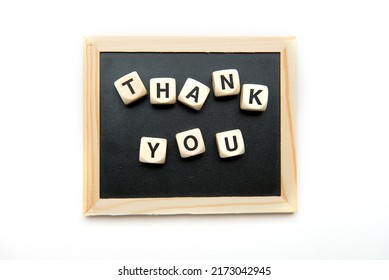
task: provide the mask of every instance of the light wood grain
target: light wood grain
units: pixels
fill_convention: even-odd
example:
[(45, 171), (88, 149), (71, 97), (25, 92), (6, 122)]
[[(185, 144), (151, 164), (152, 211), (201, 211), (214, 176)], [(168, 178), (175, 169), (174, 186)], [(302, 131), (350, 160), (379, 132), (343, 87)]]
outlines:
[[(88, 216), (99, 215), (186, 214), (215, 214), (238, 213), (288, 213), (295, 212), (297, 208), (297, 180), (295, 134), (296, 112), (296, 54), (294, 37), (86, 37), (84, 44), (84, 183), (84, 214)], [(191, 197), (128, 199), (100, 199), (99, 186), (100, 133), (99, 90), (99, 66), (100, 52), (114, 52), (249, 52), (279, 52), (281, 60), (281, 190), (281, 197), (207, 197), (203, 198)]]
[(189, 197), (181, 197), (177, 198), (156, 198), (134, 199), (99, 199), (85, 215), (136, 215), (147, 214), (151, 215), (162, 214), (168, 215), (175, 214), (219, 214), (258, 213), (265, 213), (294, 212), (294, 209), (281, 197), (211, 197), (207, 198)]
[(294, 37), (183, 37), (145, 37), (141, 36), (135, 37), (98, 37), (90, 36), (87, 40), (101, 52), (157, 52), (278, 52), (283, 51)]
[(84, 77), (84, 94), (83, 107), (84, 121), (83, 125), (84, 135), (84, 199), (84, 213), (88, 212), (99, 199), (100, 198), (99, 191), (100, 150), (100, 130), (99, 79), (99, 53), (96, 47), (85, 38), (84, 47), (84, 69), (83, 73)]

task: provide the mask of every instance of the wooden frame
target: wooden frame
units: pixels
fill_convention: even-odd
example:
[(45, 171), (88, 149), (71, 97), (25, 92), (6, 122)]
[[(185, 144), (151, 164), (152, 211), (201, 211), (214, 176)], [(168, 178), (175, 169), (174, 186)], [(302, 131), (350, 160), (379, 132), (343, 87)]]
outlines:
[[(237, 213), (272, 213), (279, 212), (288, 213), (295, 212), (297, 207), (297, 190), (295, 133), (296, 109), (296, 70), (295, 37), (290, 37), (85, 37), (84, 42), (84, 73), (83, 104), (84, 118), (83, 122), (84, 136), (84, 214), (88, 216), (99, 215), (128, 215), (151, 214), (214, 214)], [(99, 90), (99, 70), (100, 52), (279, 52), (281, 59), (281, 105), (281, 196), (263, 197), (182, 197), (160, 198), (112, 199), (101, 199), (99, 184), (100, 123)]]

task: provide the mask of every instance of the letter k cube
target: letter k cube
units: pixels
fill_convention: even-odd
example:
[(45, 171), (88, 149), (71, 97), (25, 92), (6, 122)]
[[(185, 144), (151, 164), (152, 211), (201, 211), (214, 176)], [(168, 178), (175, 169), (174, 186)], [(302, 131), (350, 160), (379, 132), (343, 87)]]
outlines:
[(242, 110), (253, 111), (265, 111), (267, 107), (268, 101), (268, 87), (264, 85), (252, 84), (244, 84), (242, 88), (242, 90), (240, 100), (240, 107)]

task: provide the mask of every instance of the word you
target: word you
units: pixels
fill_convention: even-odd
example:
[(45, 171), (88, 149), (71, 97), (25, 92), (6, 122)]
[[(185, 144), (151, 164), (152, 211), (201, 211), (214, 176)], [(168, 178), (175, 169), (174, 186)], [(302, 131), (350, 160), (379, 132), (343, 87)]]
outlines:
[[(143, 163), (160, 164), (164, 164), (166, 161), (167, 143), (167, 139), (163, 138), (147, 137), (142, 137), (140, 143), (139, 161)], [(216, 134), (216, 143), (220, 158), (227, 158), (241, 155), (245, 153), (245, 147), (242, 134), (239, 129), (221, 132)], [(176, 140), (180, 155), (182, 158), (186, 158), (202, 154), (206, 151), (204, 142), (200, 128), (190, 129), (176, 134)]]
[[(212, 84), (215, 97), (223, 97), (227, 96), (240, 95), (240, 109), (250, 111), (265, 111), (268, 103), (268, 87), (264, 85), (254, 84), (243, 84), (241, 90), (239, 74), (236, 69), (226, 69), (212, 72)], [(201, 110), (210, 92), (210, 88), (204, 84), (189, 77), (184, 84), (177, 98), (176, 95), (176, 80), (173, 78), (152, 78), (149, 83), (150, 95), (150, 103), (156, 105), (162, 105), (175, 104), (177, 100), (183, 104), (195, 110)], [(147, 95), (147, 91), (138, 73), (134, 71), (116, 80), (114, 84), (123, 102), (127, 105)]]

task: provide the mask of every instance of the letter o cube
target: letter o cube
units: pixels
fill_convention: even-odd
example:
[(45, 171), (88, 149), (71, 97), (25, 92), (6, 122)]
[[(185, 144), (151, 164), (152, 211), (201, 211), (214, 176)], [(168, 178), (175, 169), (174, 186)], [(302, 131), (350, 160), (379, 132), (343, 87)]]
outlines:
[(219, 154), (220, 158), (225, 158), (232, 157), (244, 154), (245, 152), (245, 147), (243, 137), (241, 131), (238, 129), (234, 129), (236, 130), (233, 130), (222, 132), (216, 134), (216, 139), (217, 147)]
[(114, 84), (123, 102), (127, 105), (141, 98), (147, 94), (147, 91), (144, 85), (137, 72), (135, 71), (134, 71), (120, 78), (114, 82)]
[(143, 163), (158, 164), (164, 164), (166, 160), (167, 143), (167, 139), (162, 138), (146, 137), (142, 137), (140, 143), (139, 161)]
[(181, 132), (176, 134), (176, 139), (180, 154), (182, 158), (186, 158), (201, 154), (205, 152), (205, 146), (202, 134), (199, 128), (195, 128), (187, 131)]

